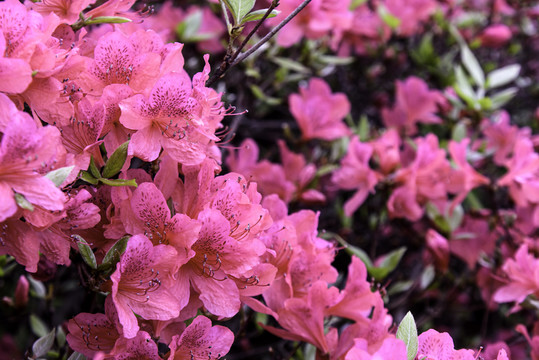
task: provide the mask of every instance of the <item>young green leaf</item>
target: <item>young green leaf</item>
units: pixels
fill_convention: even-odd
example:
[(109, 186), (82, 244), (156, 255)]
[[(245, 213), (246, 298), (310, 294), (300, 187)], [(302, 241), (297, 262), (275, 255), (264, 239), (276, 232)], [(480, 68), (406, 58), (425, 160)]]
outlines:
[(113, 24), (120, 23), (124, 23), (131, 22), (132, 20), (128, 18), (116, 16), (101, 16), (99, 17), (86, 19), (84, 22), (84, 25), (103, 24), (109, 23)]
[[(256, 10), (251, 12), (245, 16), (242, 20), (242, 24), (253, 21), (257, 21), (263, 18), (268, 9), (263, 9), (259, 10)], [(272, 18), (276, 16), (280, 13), (280, 11), (274, 9), (268, 16), (267, 18)]]
[(58, 187), (62, 184), (74, 168), (74, 165), (70, 166), (64, 167), (48, 172), (45, 176), (49, 179)]
[(380, 263), (368, 271), (376, 280), (381, 280), (383, 279), (396, 268), (403, 256), (406, 251), (406, 247), (401, 247), (385, 255)]
[(85, 239), (84, 239), (79, 235), (72, 235), (72, 237), (76, 239), (80, 254), (87, 265), (88, 265), (93, 269), (97, 269), (97, 264), (95, 256), (91, 248), (88, 244)]
[(398, 28), (401, 22), (401, 20), (392, 14), (387, 10), (385, 6), (378, 6), (378, 14), (383, 21), (387, 25), (392, 29), (394, 29)]
[(22, 194), (15, 192), (14, 195), (15, 200), (18, 206), (23, 209), (31, 211), (35, 210), (33, 206)]
[(126, 248), (129, 237), (126, 236), (117, 241), (108, 251), (103, 259), (102, 263), (98, 266), (98, 270), (105, 273), (114, 272), (116, 265), (120, 259)]
[(90, 160), (89, 171), (93, 177), (97, 178), (98, 180), (101, 176), (101, 175), (95, 163), (93, 156), (92, 156)]
[(32, 346), (32, 350), (34, 358), (39, 358), (44, 357), (51, 348), (54, 343), (56, 329), (53, 329), (51, 332), (35, 341)]
[(114, 152), (109, 158), (106, 163), (103, 170), (102, 175), (105, 178), (109, 178), (115, 175), (120, 172), (127, 158), (127, 153), (129, 140), (118, 147)]
[(485, 84), (485, 78), (484, 73), (476, 57), (466, 45), (461, 46), (461, 60), (466, 69), (473, 79), (476, 85), (483, 88)]
[(514, 87), (503, 90), (493, 95), (489, 98), (491, 99), (491, 108), (494, 109), (498, 109), (505, 105), (507, 103), (515, 96), (518, 91), (518, 88)]
[(49, 332), (47, 325), (38, 317), (34, 314), (31, 314), (29, 319), (30, 323), (30, 327), (33, 333), (40, 338), (46, 336)]
[(223, 0), (225, 4), (228, 8), (233, 16), (235, 25), (239, 25), (243, 23), (243, 18), (251, 11), (255, 4), (255, 0)]
[(138, 186), (135, 179), (108, 179), (100, 178), (99, 181), (100, 181), (104, 184), (111, 186), (117, 186), (115, 187), (122, 186), (129, 186), (136, 187)]
[(401, 340), (406, 344), (407, 352), (407, 359), (412, 360), (416, 357), (418, 349), (418, 340), (417, 327), (413, 315), (409, 311), (402, 320), (399, 325), (396, 335), (397, 338)]
[(197, 33), (200, 28), (203, 17), (203, 13), (201, 9), (190, 14), (177, 26), (176, 31), (178, 38), (182, 41), (188, 41)]
[(82, 180), (89, 183), (93, 185), (97, 185), (99, 181), (94, 177), (87, 171), (81, 171), (80, 174), (81, 181)]
[(487, 88), (491, 89), (502, 86), (508, 84), (513, 81), (516, 80), (520, 72), (521, 66), (518, 64), (512, 64), (499, 69), (497, 69), (489, 73), (487, 77)]

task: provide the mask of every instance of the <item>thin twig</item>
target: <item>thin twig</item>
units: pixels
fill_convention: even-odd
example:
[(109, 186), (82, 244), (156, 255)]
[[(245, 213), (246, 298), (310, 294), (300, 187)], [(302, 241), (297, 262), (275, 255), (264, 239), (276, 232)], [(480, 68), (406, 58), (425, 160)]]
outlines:
[(290, 21), (306, 6), (310, 3), (311, 0), (304, 0), (292, 13), (274, 28), (256, 44), (247, 51), (237, 58), (231, 65), (232, 66), (236, 65), (244, 60), (253, 53), (265, 43), (271, 39), (276, 33)]
[(245, 38), (239, 47), (233, 55), (230, 60), (233, 63), (251, 38), (258, 30), (262, 24), (268, 17), (277, 6), (278, 6), (279, 2), (278, 0), (274, 0), (271, 4), (262, 18), (257, 22), (255, 26), (249, 33)]
[(231, 61), (231, 57), (227, 54), (224, 61), (217, 70), (210, 78), (206, 83), (206, 86), (210, 86), (223, 76), (230, 68), (240, 63), (257, 50), (265, 43), (271, 39), (276, 33), (296, 16), (303, 8), (309, 4), (311, 0), (304, 0), (293, 12), (274, 28), (270, 32), (244, 53), (239, 56), (235, 54), (234, 55), (235, 60)]

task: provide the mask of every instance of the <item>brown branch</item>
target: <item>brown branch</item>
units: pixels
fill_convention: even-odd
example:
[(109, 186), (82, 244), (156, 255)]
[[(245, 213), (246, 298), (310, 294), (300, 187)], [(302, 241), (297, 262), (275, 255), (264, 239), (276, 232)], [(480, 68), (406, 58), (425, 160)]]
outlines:
[[(206, 83), (208, 87), (224, 76), (227, 71), (232, 67), (240, 63), (257, 50), (265, 43), (269, 41), (276, 33), (296, 16), (303, 8), (309, 4), (311, 0), (304, 0), (295, 10), (265, 36), (248, 50), (239, 56), (235, 54), (231, 55), (227, 54), (225, 58), (217, 70)], [(266, 19), (269, 15), (269, 11), (263, 16), (265, 16), (261, 21)], [(241, 49), (239, 49), (238, 54)], [(259, 27), (259, 24), (256, 25)], [(258, 29), (256, 26), (255, 29)]]

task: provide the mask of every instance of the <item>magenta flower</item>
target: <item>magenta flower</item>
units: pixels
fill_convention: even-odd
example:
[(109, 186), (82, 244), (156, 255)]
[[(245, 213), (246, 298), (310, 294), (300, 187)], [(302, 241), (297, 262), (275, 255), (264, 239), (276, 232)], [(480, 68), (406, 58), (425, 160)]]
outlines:
[(476, 171), (468, 162), (466, 157), (468, 145), (470, 141), (469, 139), (464, 139), (459, 143), (451, 140), (449, 143), (449, 152), (456, 166), (450, 173), (447, 183), (447, 191), (457, 194), (456, 195), (451, 204), (451, 210), (457, 205), (461, 203), (472, 189), (479, 186), (489, 184), (490, 180)]
[[(38, 41), (29, 41), (31, 30), (27, 30), (31, 19), (25, 6), (16, 0), (6, 0), (0, 4), (0, 32), (3, 33), (0, 37), (0, 65), (0, 91), (4, 92), (17, 94), (25, 91), (32, 81), (32, 68), (29, 63), (33, 49)], [(26, 48), (24, 53), (19, 49)]]
[(382, 109), (382, 116), (384, 123), (387, 127), (395, 127), (409, 135), (414, 135), (417, 131), (416, 123), (440, 123), (441, 120), (435, 114), (439, 105), (443, 104), (445, 100), (443, 96), (439, 91), (433, 90), (429, 90), (428, 86), (422, 79), (412, 76), (403, 81), (397, 81), (396, 86), (396, 98), (394, 106), (390, 109), (386, 108)]
[(174, 336), (170, 345), (171, 352), (168, 360), (217, 360), (223, 358), (228, 352), (234, 340), (234, 335), (228, 328), (221, 326), (212, 326), (211, 321), (207, 318), (203, 316), (197, 316), (189, 326), (179, 335)]
[(107, 33), (100, 38), (94, 50), (94, 58), (88, 65), (88, 70), (81, 74), (80, 85), (87, 93), (101, 94), (105, 86), (113, 84), (127, 84), (135, 91), (142, 91), (153, 85), (158, 76), (161, 63), (161, 57), (159, 53), (163, 45), (158, 35), (152, 32), (147, 33), (143, 31), (138, 32), (128, 37), (116, 31)]
[(58, 16), (62, 22), (69, 24), (75, 23), (79, 18), (79, 14), (89, 5), (95, 2), (95, 0), (43, 0), (39, 2), (32, 2), (27, 5), (30, 9), (40, 13), (45, 16), (52, 12)]
[(502, 268), (509, 278), (508, 284), (498, 289), (494, 295), (494, 301), (501, 303), (504, 302), (513, 302), (522, 303), (528, 295), (532, 294), (539, 295), (539, 260), (529, 253), (527, 245), (522, 245), (515, 254), (514, 259), (508, 259), (504, 264)]
[(475, 360), (474, 351), (465, 349), (455, 350), (453, 340), (448, 333), (440, 333), (435, 330), (431, 329), (419, 335), (418, 340), (419, 344), (418, 349), (417, 358), (422, 360), (425, 356), (428, 359), (441, 359), (464, 360)]
[(196, 165), (202, 162), (209, 152), (210, 143), (219, 139), (212, 133), (215, 129), (209, 126), (207, 117), (202, 117), (203, 108), (195, 98), (190, 80), (186, 74), (170, 73), (159, 79), (153, 88), (148, 99), (140, 94), (122, 101), (120, 105), (122, 113), (120, 121), (126, 128), (138, 131), (132, 136), (129, 146), (128, 154), (136, 156), (146, 161), (152, 161), (158, 158), (162, 147), (168, 155), (178, 162), (187, 165)]
[(139, 329), (135, 313), (145, 319), (168, 320), (179, 315), (180, 303), (176, 296), (170, 292), (172, 281), (172, 276), (177, 270), (178, 265), (176, 264), (177, 252), (173, 247), (166, 245), (153, 246), (151, 242), (144, 235), (135, 235), (129, 239), (127, 247), (118, 264), (115, 272), (111, 275), (112, 285), (112, 297), (118, 313), (119, 321), (123, 328), (124, 337), (131, 338), (135, 337)]
[(20, 113), (6, 124), (0, 145), (0, 222), (15, 214), (18, 208), (15, 199), (15, 192), (22, 195), (31, 203), (50, 211), (63, 210), (66, 199), (61, 190), (56, 187), (52, 181), (45, 177), (42, 173), (53, 169), (57, 161), (61, 159), (64, 150), (60, 142), (60, 132), (54, 127), (50, 126), (38, 128), (35, 123), (27, 114)]
[(437, 7), (437, 2), (433, 0), (409, 0), (405, 1), (395, 0), (385, 0), (385, 5), (390, 13), (399, 19), (400, 21), (397, 31), (400, 35), (407, 36), (413, 35), (413, 34), (418, 32), (421, 28), (420, 26), (422, 22), (426, 21), (435, 11)]
[(354, 340), (354, 347), (347, 352), (344, 360), (382, 360), (386, 359), (399, 360), (407, 360), (406, 344), (401, 340), (393, 337), (387, 337), (383, 342), (380, 348), (375, 353), (369, 353), (367, 340), (359, 338)]
[(67, 327), (69, 332), (66, 337), (70, 347), (74, 350), (82, 354), (91, 358), (99, 352), (109, 353), (113, 350), (118, 339), (121, 338), (121, 330), (119, 330), (117, 314), (110, 296), (105, 301), (105, 314), (99, 313), (95, 314), (85, 313), (80, 313), (68, 322)]
[(341, 161), (341, 167), (333, 173), (332, 180), (339, 188), (349, 190), (357, 190), (353, 197), (346, 201), (344, 207), (344, 211), (347, 216), (351, 216), (361, 205), (365, 200), (369, 193), (373, 193), (376, 185), (381, 176), (370, 168), (369, 161), (373, 152), (372, 144), (362, 143), (357, 136), (354, 136), (349, 145), (347, 154)]
[(302, 137), (304, 140), (319, 139), (330, 141), (350, 134), (350, 131), (342, 121), (346, 115), (350, 112), (350, 104), (345, 94), (341, 93), (337, 93), (333, 94), (329, 86), (324, 80), (317, 78), (312, 78), (307, 87), (300, 87), (300, 94), (293, 94), (289, 96), (290, 110), (297, 122), (302, 132)]

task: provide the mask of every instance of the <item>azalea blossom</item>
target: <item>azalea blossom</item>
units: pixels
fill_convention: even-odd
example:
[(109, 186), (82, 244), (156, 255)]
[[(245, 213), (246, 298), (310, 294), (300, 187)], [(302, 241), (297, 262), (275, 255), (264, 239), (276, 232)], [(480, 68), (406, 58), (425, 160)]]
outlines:
[(342, 93), (332, 93), (330, 87), (324, 80), (317, 78), (312, 78), (307, 87), (300, 87), (300, 94), (293, 94), (289, 96), (290, 110), (297, 122), (302, 132), (302, 137), (304, 140), (319, 139), (330, 141), (350, 134), (350, 131), (342, 121), (346, 115), (350, 112), (350, 104), (346, 96)]

